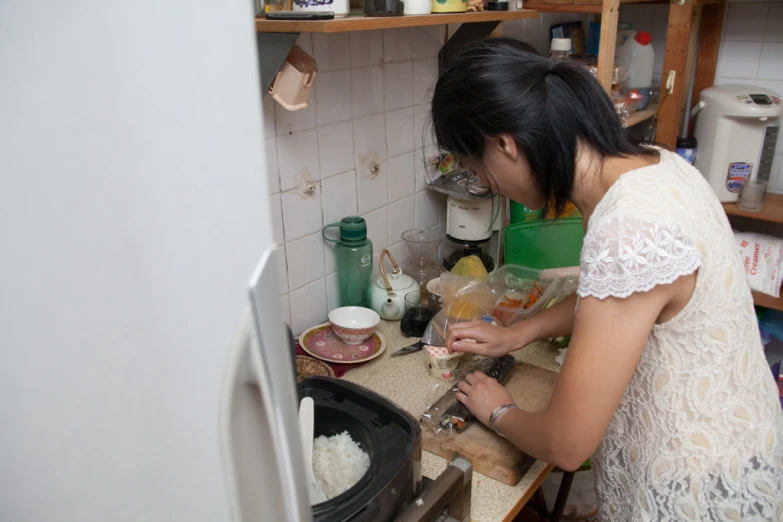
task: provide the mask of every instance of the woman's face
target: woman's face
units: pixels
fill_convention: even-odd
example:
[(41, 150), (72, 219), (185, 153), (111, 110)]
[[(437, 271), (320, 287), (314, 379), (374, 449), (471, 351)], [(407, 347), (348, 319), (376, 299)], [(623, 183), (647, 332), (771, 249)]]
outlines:
[(540, 209), (545, 205), (546, 199), (533, 178), (528, 161), (514, 139), (509, 134), (488, 138), (484, 156), (480, 160), (472, 158), (461, 159), (462, 166), (474, 172), (497, 193), (501, 194), (532, 209)]

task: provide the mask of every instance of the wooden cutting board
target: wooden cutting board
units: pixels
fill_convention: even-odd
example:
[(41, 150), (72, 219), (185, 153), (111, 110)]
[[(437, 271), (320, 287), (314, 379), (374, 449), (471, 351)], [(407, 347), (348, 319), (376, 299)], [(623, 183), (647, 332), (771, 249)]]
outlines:
[[(512, 486), (517, 484), (536, 460), (525, 454), (508, 441), (500, 437), (477, 421), (461, 434), (448, 438), (439, 438), (426, 428), (422, 429), (423, 449), (449, 460), (460, 456), (471, 462), (475, 471)], [(518, 406), (524, 410), (533, 412), (545, 409), (549, 403), (557, 373), (520, 362), (505, 385)]]

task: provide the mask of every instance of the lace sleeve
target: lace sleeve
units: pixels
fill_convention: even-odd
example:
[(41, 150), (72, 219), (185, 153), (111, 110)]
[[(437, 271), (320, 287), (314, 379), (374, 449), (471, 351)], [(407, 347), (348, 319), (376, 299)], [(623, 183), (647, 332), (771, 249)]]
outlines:
[(700, 253), (677, 225), (657, 218), (624, 215), (614, 212), (600, 218), (599, 222), (589, 229), (584, 240), (582, 252), (578, 293), (580, 297), (592, 296), (601, 299), (612, 297), (625, 298), (635, 292), (646, 292), (658, 285), (671, 283), (681, 276), (688, 275), (697, 270), (701, 264)]

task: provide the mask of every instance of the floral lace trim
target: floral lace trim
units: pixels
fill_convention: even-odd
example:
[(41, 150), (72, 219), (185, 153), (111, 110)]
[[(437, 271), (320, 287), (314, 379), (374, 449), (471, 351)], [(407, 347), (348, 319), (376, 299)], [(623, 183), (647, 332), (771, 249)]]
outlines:
[(624, 298), (636, 292), (646, 292), (658, 285), (670, 284), (680, 277), (691, 274), (701, 266), (701, 255), (676, 224), (646, 216), (629, 216), (615, 211), (601, 218), (595, 227), (591, 227), (584, 240), (578, 292), (580, 297), (592, 296), (602, 300), (608, 297)]

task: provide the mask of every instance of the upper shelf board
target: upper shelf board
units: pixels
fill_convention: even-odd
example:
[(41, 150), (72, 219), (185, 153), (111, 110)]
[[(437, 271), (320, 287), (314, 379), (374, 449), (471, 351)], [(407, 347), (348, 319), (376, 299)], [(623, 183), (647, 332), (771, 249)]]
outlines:
[(260, 18), (256, 18), (256, 31), (261, 32), (290, 33), (330, 33), (384, 29), (439, 25), (484, 22), (516, 20), (534, 18), (538, 16), (537, 11), (525, 9), (518, 11), (495, 12), (491, 11), (464, 13), (420, 15), (412, 15), (385, 17), (352, 16), (325, 21), (273, 21)]
[[(602, 3), (597, 0), (579, 0), (579, 3), (572, 3), (567, 0), (559, 0), (556, 2), (524, 2), (524, 8), (544, 12), (555, 12), (579, 14), (600, 14), (602, 11)], [(667, 4), (672, 2), (666, 0), (620, 0), (620, 4), (645, 3)], [(716, 3), (721, 3), (726, 0), (688, 0), (688, 3), (694, 5)]]

